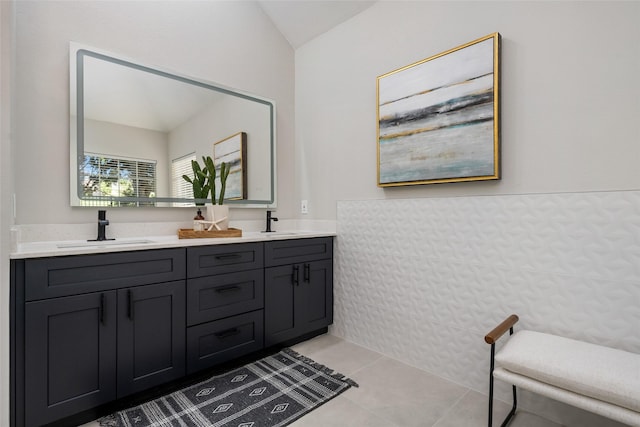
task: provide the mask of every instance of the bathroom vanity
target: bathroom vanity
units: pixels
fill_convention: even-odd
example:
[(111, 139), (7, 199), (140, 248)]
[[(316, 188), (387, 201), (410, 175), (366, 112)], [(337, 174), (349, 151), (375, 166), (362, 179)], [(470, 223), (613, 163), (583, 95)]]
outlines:
[(49, 423), (215, 366), (269, 347), (325, 331), (333, 317), (333, 235), (273, 239), (261, 238), (226, 244), (227, 239), (195, 239), (207, 241), (178, 241), (161, 248), (116, 250), (100, 253), (15, 257), (11, 260), (11, 352), (12, 422), (14, 426), (37, 426)]

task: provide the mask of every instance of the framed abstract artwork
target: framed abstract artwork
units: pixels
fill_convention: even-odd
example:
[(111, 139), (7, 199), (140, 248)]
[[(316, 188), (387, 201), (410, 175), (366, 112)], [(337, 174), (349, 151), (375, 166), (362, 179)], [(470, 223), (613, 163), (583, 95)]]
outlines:
[[(214, 142), (213, 157), (217, 172), (217, 176), (219, 176), (219, 165), (224, 162), (230, 165), (230, 171), (226, 182), (225, 199), (236, 200), (242, 200), (247, 199), (247, 134), (244, 132), (239, 132), (215, 143)], [(216, 185), (220, 184), (217, 178)]]
[(378, 186), (383, 187), (453, 182), (492, 180), (500, 179), (500, 33), (494, 33), (377, 77), (377, 128)]

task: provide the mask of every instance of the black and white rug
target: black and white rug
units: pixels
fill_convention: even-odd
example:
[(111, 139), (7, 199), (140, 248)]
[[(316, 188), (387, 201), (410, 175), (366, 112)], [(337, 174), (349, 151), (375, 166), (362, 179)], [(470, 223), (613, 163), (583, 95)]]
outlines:
[(101, 427), (179, 426), (184, 427), (274, 427), (287, 425), (353, 386), (358, 387), (354, 381), (289, 349), (285, 349), (278, 353), (154, 400), (110, 415), (99, 420)]

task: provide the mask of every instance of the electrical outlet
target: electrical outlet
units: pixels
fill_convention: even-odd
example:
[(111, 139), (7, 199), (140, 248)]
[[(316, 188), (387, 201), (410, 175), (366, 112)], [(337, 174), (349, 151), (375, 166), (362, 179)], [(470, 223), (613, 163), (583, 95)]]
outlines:
[(304, 214), (308, 214), (308, 201), (306, 200), (302, 200), (301, 203), (301, 213)]

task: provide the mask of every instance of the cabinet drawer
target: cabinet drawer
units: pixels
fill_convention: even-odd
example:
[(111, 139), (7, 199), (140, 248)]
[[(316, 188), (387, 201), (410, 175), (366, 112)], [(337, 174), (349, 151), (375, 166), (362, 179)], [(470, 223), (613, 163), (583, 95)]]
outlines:
[(260, 243), (242, 243), (240, 244), (228, 244), (187, 248), (187, 274), (189, 278), (218, 274), (228, 273), (253, 269), (263, 268), (263, 245)]
[(189, 326), (207, 322), (263, 308), (264, 300), (264, 278), (263, 269), (242, 272), (225, 274), (191, 279), (187, 280), (187, 322)]
[(275, 241), (265, 242), (265, 266), (268, 267), (294, 263), (311, 261), (323, 259), (331, 259), (333, 256), (333, 237), (323, 237), (319, 238), (298, 239)]
[(208, 323), (187, 328), (187, 370), (189, 374), (262, 349), (264, 340), (263, 309), (253, 312), (231, 317)]
[(126, 252), (32, 259), (25, 260), (25, 296), (27, 301), (128, 287), (184, 279), (186, 262), (184, 248)]

